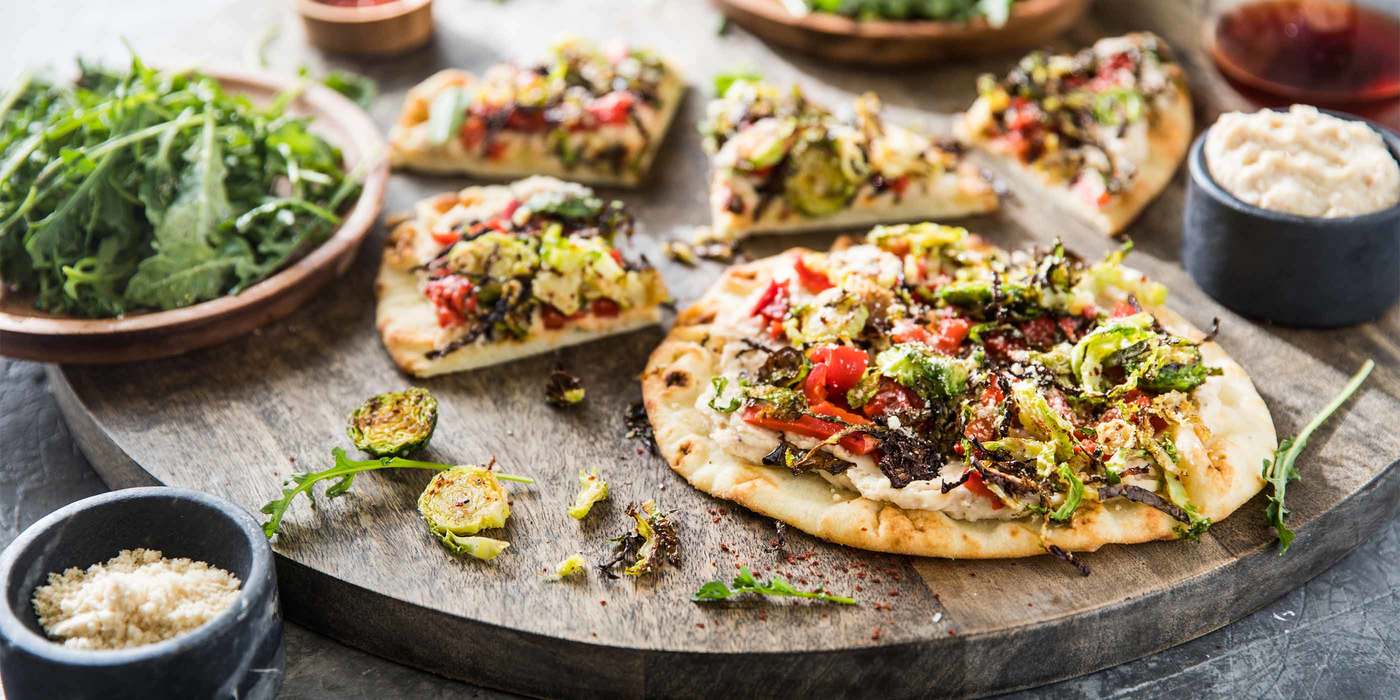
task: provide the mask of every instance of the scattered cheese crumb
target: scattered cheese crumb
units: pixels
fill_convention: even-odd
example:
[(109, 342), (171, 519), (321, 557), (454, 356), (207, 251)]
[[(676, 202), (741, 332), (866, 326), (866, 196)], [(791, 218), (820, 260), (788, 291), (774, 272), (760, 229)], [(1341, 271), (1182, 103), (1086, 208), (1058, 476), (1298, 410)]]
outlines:
[(159, 550), (139, 549), (124, 550), (105, 563), (95, 564), (85, 570), (75, 567), (48, 576), (48, 584), (36, 588), (32, 604), (46, 633), (67, 647), (78, 649), (121, 649), (151, 644), (179, 636), (200, 627), (234, 603), (242, 583), (230, 572), (186, 558), (165, 559)]

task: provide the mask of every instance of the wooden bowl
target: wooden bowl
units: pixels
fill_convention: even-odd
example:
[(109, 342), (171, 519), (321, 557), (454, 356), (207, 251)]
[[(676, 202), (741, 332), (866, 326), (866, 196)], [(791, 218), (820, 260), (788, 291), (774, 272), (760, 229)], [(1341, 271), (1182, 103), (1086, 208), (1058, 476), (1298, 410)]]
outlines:
[(297, 0), (297, 7), (310, 42), (322, 50), (339, 53), (382, 56), (401, 54), (421, 47), (429, 41), (433, 33), (432, 0), (395, 0), (383, 4), (364, 7), (341, 7), (314, 0)]
[[(55, 316), (34, 309), (29, 295), (7, 295), (0, 299), (0, 355), (56, 363), (116, 363), (171, 356), (225, 341), (289, 314), (348, 269), (361, 242), (375, 222), (382, 207), (388, 175), (384, 141), (378, 128), (367, 114), (343, 95), (311, 82), (289, 108), (296, 113), (313, 115), (312, 129), (342, 150), (348, 170), (369, 158), (375, 161), (366, 174), (361, 194), (328, 240), (283, 270), (240, 293), (169, 311), (140, 312), (106, 320)], [(234, 70), (203, 70), (230, 91), (245, 94), (255, 101), (267, 101), (296, 84), (293, 80), (263, 73)]]
[(838, 62), (888, 66), (913, 64), (1026, 49), (1040, 46), (1067, 29), (1087, 11), (1091, 0), (1024, 0), (1013, 4), (1009, 20), (1002, 27), (991, 27), (983, 17), (965, 22), (871, 20), (859, 21), (833, 14), (813, 12), (800, 17), (790, 13), (779, 0), (712, 0), (727, 17), (754, 34), (775, 44)]

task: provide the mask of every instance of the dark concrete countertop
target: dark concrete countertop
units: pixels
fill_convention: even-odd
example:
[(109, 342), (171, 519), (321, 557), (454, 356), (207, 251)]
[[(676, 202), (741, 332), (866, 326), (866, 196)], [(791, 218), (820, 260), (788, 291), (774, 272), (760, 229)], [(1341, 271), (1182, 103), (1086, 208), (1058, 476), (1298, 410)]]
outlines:
[[(1215, 633), (1121, 666), (1018, 695), (1057, 698), (1141, 697), (1364, 698), (1400, 697), (1400, 520), (1396, 520), (1328, 571), (1270, 605)], [(19, 67), (49, 64), (63, 71), (76, 54), (111, 59), (123, 56), (122, 36), (132, 41), (149, 58), (199, 55), (225, 58), (227, 64), (238, 64), (272, 28), (298, 32), (289, 17), (291, 2), (266, 0), (207, 0), (180, 3), (160, 2), (83, 3), (78, 0), (48, 0), (27, 5), (22, 22), (0, 22), (0, 45), (9, 49), (0, 80), (8, 83)], [(45, 383), (42, 365), (0, 359), (0, 547), (8, 544), (29, 524), (62, 505), (106, 489), (73, 443)], [(347, 647), (296, 625), (288, 625), (288, 656), (284, 698), (505, 697), (499, 692), (476, 688), (402, 666)], [(277, 41), (271, 51), (276, 66), (324, 65), (321, 59), (297, 51), (298, 41)], [(484, 0), (439, 0), (463, 8)]]

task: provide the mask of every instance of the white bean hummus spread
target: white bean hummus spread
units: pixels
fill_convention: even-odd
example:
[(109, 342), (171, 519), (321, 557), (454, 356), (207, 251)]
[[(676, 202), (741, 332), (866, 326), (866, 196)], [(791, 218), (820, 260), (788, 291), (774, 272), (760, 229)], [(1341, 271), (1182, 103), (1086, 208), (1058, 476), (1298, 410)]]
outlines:
[(1288, 112), (1264, 110), (1250, 114), (1235, 112), (1224, 114), (1210, 129), (1205, 145), (1206, 164), (1210, 174), (1220, 186), (1241, 200), (1264, 209), (1308, 217), (1333, 218), (1356, 216), (1387, 209), (1400, 201), (1400, 168), (1379, 134), (1363, 122), (1339, 119), (1306, 105), (1293, 105)]

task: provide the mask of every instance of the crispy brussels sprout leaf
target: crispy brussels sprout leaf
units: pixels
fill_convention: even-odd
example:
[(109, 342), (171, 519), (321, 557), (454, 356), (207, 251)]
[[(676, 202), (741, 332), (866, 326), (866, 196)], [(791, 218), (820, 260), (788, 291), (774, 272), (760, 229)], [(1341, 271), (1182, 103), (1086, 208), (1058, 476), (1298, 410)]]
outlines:
[(553, 572), (546, 577), (546, 581), (557, 582), (569, 577), (586, 573), (586, 561), (581, 553), (574, 553), (566, 558), (558, 564)]
[(571, 517), (577, 520), (581, 520), (589, 514), (593, 505), (609, 497), (609, 491), (606, 483), (600, 476), (596, 468), (586, 472), (579, 473), (580, 490), (568, 512)]
[(433, 531), (434, 535), (452, 552), (459, 555), (468, 555), (484, 561), (492, 560), (510, 546), (509, 542), (482, 536), (464, 536), (445, 531)]
[(427, 390), (413, 387), (403, 391), (383, 393), (369, 399), (350, 415), (347, 433), (354, 445), (360, 450), (376, 457), (402, 457), (425, 447), (433, 435), (437, 420), (437, 401)]
[(756, 579), (747, 566), (741, 568), (737, 575), (728, 586), (720, 580), (709, 581), (701, 586), (691, 597), (692, 602), (708, 602), (723, 601), (746, 594), (750, 594), (768, 597), (790, 597), (810, 599), (845, 605), (857, 605), (853, 598), (829, 594), (820, 589), (813, 591), (803, 591), (796, 588), (783, 577), (775, 575), (766, 583)]
[(584, 400), (586, 391), (580, 378), (562, 369), (557, 369), (551, 372), (545, 390), (546, 402), (553, 406), (564, 408), (575, 406)]

